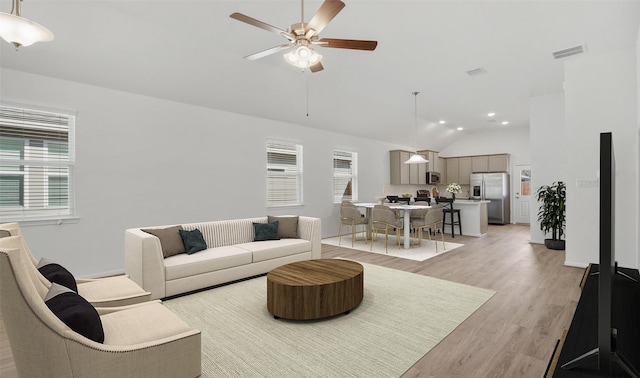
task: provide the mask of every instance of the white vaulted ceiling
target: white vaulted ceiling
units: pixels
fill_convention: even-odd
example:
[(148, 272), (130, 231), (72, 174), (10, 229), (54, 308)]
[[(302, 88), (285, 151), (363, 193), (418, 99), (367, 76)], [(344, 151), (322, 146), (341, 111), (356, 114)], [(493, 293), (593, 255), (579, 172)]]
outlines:
[[(529, 126), (528, 100), (532, 96), (562, 91), (563, 63), (568, 59), (581, 59), (580, 55), (559, 60), (553, 59), (552, 52), (584, 44), (587, 55), (635, 47), (638, 32), (640, 1), (385, 1), (344, 0), (346, 6), (321, 33), (321, 37), (378, 40), (378, 48), (373, 52), (322, 48), (324, 70), (316, 74), (303, 73), (285, 62), (280, 53), (252, 62), (241, 57), (286, 42), (284, 38), (229, 18), (230, 13), (240, 12), (283, 29), (300, 20), (300, 1), (134, 0), (25, 0), (22, 5), (23, 15), (51, 29), (56, 40), (25, 47), (16, 53), (12, 46), (2, 41), (0, 61), (2, 67), (218, 109), (414, 146), (414, 99), (410, 92), (418, 91), (419, 145), (434, 149), (458, 133), (455, 128), (464, 127), (464, 133)], [(305, 21), (309, 20), (322, 1), (305, 1)], [(470, 77), (466, 71), (484, 67), (487, 73)], [(9, 12), (10, 1), (2, 0), (0, 11)], [(495, 122), (488, 122), (488, 111), (496, 112)], [(501, 120), (509, 120), (509, 126), (501, 126)], [(444, 126), (436, 123), (441, 119), (448, 121)]]

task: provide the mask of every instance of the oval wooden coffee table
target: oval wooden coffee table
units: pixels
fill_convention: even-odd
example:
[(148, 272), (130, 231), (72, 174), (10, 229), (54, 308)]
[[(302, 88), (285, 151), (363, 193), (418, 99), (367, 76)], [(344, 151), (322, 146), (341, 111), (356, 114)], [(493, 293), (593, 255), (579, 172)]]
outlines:
[(290, 263), (274, 269), (267, 274), (267, 304), (268, 310), (276, 319), (280, 318), (296, 320), (307, 320), (324, 318), (348, 312), (359, 305), (363, 298), (363, 266), (355, 261), (337, 259), (316, 259)]

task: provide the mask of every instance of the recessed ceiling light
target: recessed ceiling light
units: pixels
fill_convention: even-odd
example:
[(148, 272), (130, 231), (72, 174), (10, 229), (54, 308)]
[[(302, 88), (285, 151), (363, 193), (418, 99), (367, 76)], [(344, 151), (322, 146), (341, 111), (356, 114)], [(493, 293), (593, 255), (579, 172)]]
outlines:
[(495, 112), (491, 112), (486, 115), (490, 117), (496, 116), (495, 115), (496, 113)]
[(445, 120), (441, 120), (440, 119), (439, 124), (444, 124), (447, 122)]
[(504, 121), (500, 124), (504, 125), (508, 125), (510, 123), (508, 121)]
[(461, 127), (458, 127), (457, 130), (459, 131), (461, 131), (465, 128)]

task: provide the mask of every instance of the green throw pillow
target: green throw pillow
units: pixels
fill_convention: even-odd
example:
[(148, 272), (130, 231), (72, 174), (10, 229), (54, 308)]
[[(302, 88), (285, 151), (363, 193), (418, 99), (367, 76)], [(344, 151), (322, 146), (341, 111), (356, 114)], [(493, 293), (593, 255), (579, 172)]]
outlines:
[(278, 221), (270, 223), (253, 223), (254, 228), (255, 232), (255, 236), (254, 241), (279, 240), (280, 238), (278, 235)]
[(193, 253), (207, 249), (207, 245), (200, 230), (199, 229), (195, 229), (191, 231), (179, 229), (180, 238), (181, 237), (187, 254), (193, 254)]

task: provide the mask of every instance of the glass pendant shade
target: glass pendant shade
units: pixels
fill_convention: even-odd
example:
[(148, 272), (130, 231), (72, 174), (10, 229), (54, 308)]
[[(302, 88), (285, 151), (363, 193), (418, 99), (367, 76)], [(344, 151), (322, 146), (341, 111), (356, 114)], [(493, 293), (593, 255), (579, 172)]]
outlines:
[(284, 57), (287, 62), (292, 65), (301, 68), (307, 68), (318, 63), (322, 60), (322, 55), (319, 54), (314, 50), (306, 46), (299, 46), (292, 52), (284, 54)]
[(0, 37), (6, 41), (15, 45), (16, 49), (21, 46), (29, 46), (36, 42), (45, 41), (50, 41), (54, 39), (53, 33), (46, 28), (39, 24), (23, 17), (7, 13), (0, 12)]
[(403, 163), (408, 164), (413, 164), (428, 163), (428, 160), (422, 155), (415, 153), (406, 161)]

